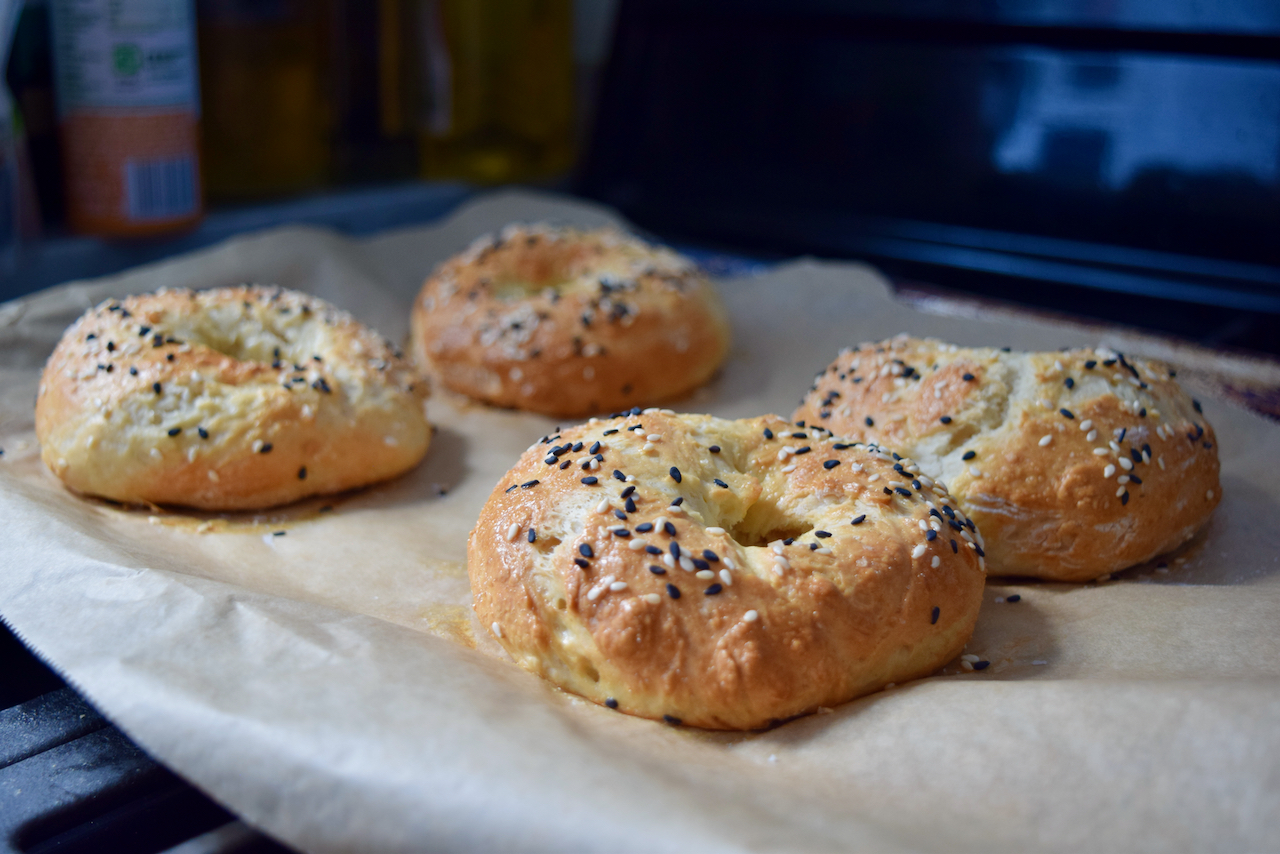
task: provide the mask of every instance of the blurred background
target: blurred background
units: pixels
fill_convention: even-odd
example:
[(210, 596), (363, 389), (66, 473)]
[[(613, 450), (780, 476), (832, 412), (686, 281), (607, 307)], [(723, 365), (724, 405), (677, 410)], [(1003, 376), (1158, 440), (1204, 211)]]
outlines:
[(484, 188), (518, 184), (569, 193), (611, 204), (642, 228), (729, 272), (802, 254), (871, 260), (906, 290), (1005, 302), (1161, 332), (1215, 347), (1280, 354), (1280, 2), (1269, 0), (437, 0), (0, 0), (7, 92), (0, 94), (0, 299), (205, 245), (238, 232), (286, 222), (310, 222), (356, 234), (432, 220)]

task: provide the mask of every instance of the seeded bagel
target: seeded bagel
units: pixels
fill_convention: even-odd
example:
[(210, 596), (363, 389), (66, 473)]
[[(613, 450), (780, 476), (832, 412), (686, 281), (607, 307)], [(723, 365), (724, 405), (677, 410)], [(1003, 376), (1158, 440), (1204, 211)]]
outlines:
[(1181, 389), (1168, 367), (1101, 348), (1035, 353), (953, 346), (939, 341), (899, 338), (844, 351), (818, 377), (793, 417), (861, 441), (884, 443), (917, 460), (923, 470), (944, 481), (987, 537), (989, 572), (1066, 581), (1090, 580), (1152, 558), (1186, 542), (1206, 523), (1221, 497), (1216, 437), (1198, 404)]
[(278, 288), (244, 286), (203, 291), (173, 290), (105, 302), (85, 314), (68, 329), (46, 364), (37, 397), (36, 428), (44, 462), (68, 487), (79, 492), (133, 504), (171, 504), (211, 510), (252, 509), (292, 502), (309, 495), (345, 490), (398, 475), (418, 464), (428, 445), (431, 431), (422, 409), (426, 391), (410, 365), (372, 331), (318, 298)]
[(675, 398), (706, 382), (725, 359), (730, 333), (724, 309), (712, 284), (688, 259), (612, 229), (585, 231), (536, 226), (514, 226), (476, 241), (468, 250), (444, 263), (424, 284), (411, 315), (411, 352), (420, 366), (452, 391), (492, 404), (558, 416), (579, 416)]
[(959, 653), (973, 630), (984, 584), (982, 537), (940, 486), (888, 451), (832, 438), (826, 431), (797, 428), (777, 416), (731, 421), (706, 416), (639, 409), (549, 435), (529, 449), (494, 490), (469, 538), (468, 566), (477, 615), (520, 666), (590, 700), (639, 716), (716, 729), (754, 729), (931, 672)]

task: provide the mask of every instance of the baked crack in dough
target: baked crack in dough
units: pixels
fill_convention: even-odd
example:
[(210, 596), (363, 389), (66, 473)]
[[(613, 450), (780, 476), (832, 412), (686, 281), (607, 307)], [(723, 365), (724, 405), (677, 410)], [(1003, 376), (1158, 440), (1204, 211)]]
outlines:
[(576, 694), (631, 714), (714, 729), (753, 729), (930, 673), (960, 652), (975, 626), (984, 583), (982, 536), (946, 493), (907, 459), (772, 416), (734, 421), (635, 408), (627, 413), (557, 432), (534, 444), (495, 488), (469, 538), (468, 563), (476, 614), (519, 665)]
[(1176, 382), (1175, 373), (1160, 363), (1127, 357), (1104, 347), (1035, 353), (958, 346), (904, 336), (843, 351), (816, 379), (793, 418), (862, 441), (884, 443), (917, 460), (923, 471), (943, 480), (986, 535), (989, 572), (1075, 582), (1090, 580), (1150, 559), (1185, 543), (1206, 523), (1221, 498), (1216, 437), (1199, 406)]
[(496, 235), (485, 236), (445, 263), (427, 280), (413, 306), (411, 351), (418, 364), (450, 390), (491, 404), (559, 416), (582, 416), (677, 398), (709, 380), (728, 352), (729, 327), (724, 308), (711, 282), (687, 258), (609, 228), (587, 231), (538, 225), (512, 225)]
[(317, 494), (340, 491), (394, 477), (417, 465), (427, 450), (431, 431), (422, 409), (427, 390), (410, 365), (371, 330), (322, 300), (282, 288), (244, 286), (203, 291), (173, 290), (103, 302), (69, 327), (45, 366), (37, 398), (36, 427), (44, 462), (71, 490), (127, 503), (180, 505), (209, 510), (237, 510), (274, 506)]

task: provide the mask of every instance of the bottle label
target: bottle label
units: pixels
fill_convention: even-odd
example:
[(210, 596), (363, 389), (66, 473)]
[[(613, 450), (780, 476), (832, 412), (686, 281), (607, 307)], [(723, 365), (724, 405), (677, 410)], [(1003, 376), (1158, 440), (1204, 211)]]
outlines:
[(181, 0), (52, 0), (51, 4), (59, 113), (64, 117), (78, 110), (108, 108), (186, 107), (198, 113), (194, 20), (190, 1)]

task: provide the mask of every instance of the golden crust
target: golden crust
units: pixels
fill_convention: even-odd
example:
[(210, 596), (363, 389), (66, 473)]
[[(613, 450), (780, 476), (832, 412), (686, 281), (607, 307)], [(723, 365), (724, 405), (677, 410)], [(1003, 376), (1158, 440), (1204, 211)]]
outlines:
[(392, 347), (354, 319), (317, 298), (278, 288), (242, 286), (206, 291), (173, 290), (105, 302), (85, 314), (67, 330), (44, 368), (36, 405), (36, 428), (45, 464), (73, 490), (128, 503), (173, 504), (212, 510), (261, 508), (294, 501), (310, 495), (339, 491), (393, 477), (418, 464), (431, 438), (422, 404), (427, 391)]
[(903, 337), (842, 352), (818, 378), (793, 417), (857, 440), (882, 442), (916, 458), (924, 470), (944, 480), (987, 537), (990, 572), (1066, 581), (1090, 580), (1152, 558), (1184, 543), (1208, 520), (1221, 495), (1215, 434), (1195, 404), (1160, 363), (1128, 358), (1104, 348), (1042, 353), (1007, 352), (988, 348), (969, 348)]
[(453, 391), (496, 405), (560, 416), (579, 416), (664, 401), (688, 392), (708, 380), (727, 355), (730, 327), (714, 286), (685, 258), (607, 228), (588, 232), (539, 226), (510, 226), (499, 235), (480, 238), (469, 250), (444, 263), (424, 284), (411, 315), (411, 352), (417, 363)]
[(976, 622), (984, 581), (980, 537), (939, 487), (877, 448), (841, 443), (823, 431), (800, 430), (777, 416), (732, 421), (652, 410), (592, 421), (545, 438), (530, 448), (492, 493), (469, 538), (468, 563), (476, 613), (519, 665), (569, 690), (627, 713), (716, 729), (756, 728), (930, 673), (960, 652)]

